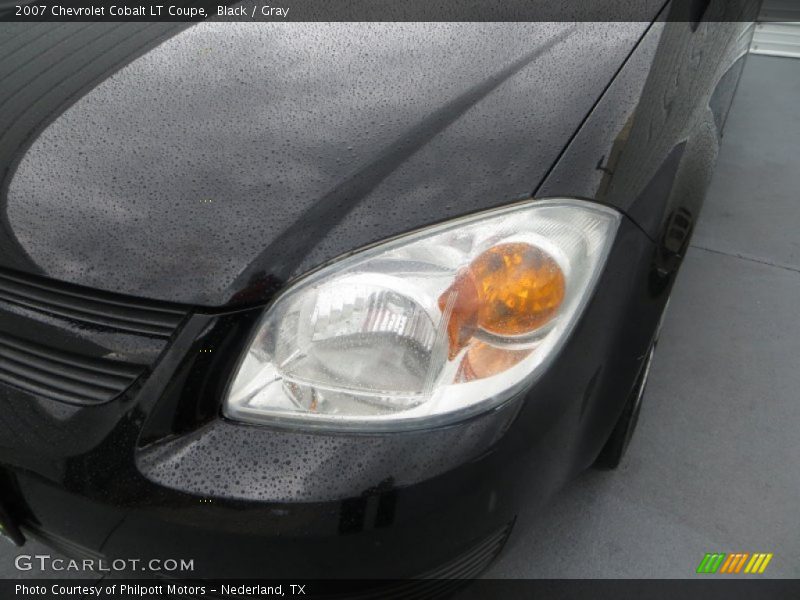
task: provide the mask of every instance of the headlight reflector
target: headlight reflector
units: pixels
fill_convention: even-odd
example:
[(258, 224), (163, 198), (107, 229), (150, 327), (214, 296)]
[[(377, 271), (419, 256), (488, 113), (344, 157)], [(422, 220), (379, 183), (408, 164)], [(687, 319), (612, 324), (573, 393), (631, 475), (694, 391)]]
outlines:
[(527, 202), (444, 223), (358, 252), (297, 281), (267, 309), (230, 387), (223, 412), (230, 418), (253, 422), (294, 422), (304, 426), (343, 429), (382, 430), (429, 426), (459, 419), (499, 404), (531, 382), (558, 350), (577, 319), (604, 264), (620, 219), (617, 211), (580, 200), (556, 199)]

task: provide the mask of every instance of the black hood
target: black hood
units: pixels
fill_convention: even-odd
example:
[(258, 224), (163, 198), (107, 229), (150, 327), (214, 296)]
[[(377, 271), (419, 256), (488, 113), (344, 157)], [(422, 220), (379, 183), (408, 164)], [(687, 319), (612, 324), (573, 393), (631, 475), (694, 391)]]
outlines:
[[(206, 23), (183, 30), (149, 29), (149, 39), (132, 45), (126, 65), (118, 69), (113, 61), (89, 78), (86, 69), (112, 50), (80, 42), (81, 36), (102, 34), (113, 49), (114, 36), (132, 36), (127, 25), (63, 24), (56, 30), (75, 47), (69, 55), (51, 32), (53, 58), (43, 75), (23, 75), (36, 39), (30, 30), (5, 29), (2, 102), (19, 107), (14, 122), (23, 122), (44, 95), (64, 92), (63, 109), (38, 117), (48, 124), (23, 139), (0, 138), (5, 150), (0, 265), (76, 284), (160, 300), (214, 306), (263, 300), (281, 283), (344, 252), (428, 224), (530, 196), (647, 27), (647, 23), (280, 24)], [(91, 80), (69, 87), (77, 76)]]

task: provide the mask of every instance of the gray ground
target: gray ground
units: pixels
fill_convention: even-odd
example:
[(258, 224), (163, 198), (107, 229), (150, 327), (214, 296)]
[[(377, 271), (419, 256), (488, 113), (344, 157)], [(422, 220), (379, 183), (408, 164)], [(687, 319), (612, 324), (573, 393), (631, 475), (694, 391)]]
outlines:
[[(800, 578), (800, 318), (800, 201), (800, 60), (751, 55), (730, 116), (715, 178), (690, 252), (676, 285), (654, 363), (638, 430), (620, 471), (610, 473), (588, 472), (562, 491), (543, 514), (523, 517), (509, 548), (486, 575), (490, 577), (690, 577), (706, 551), (774, 552), (774, 557), (764, 576)], [(2, 545), (0, 549), (0, 577), (36, 576), (36, 572), (19, 573), (13, 567), (14, 547)], [(21, 549), (25, 553), (50, 552), (36, 543)]]

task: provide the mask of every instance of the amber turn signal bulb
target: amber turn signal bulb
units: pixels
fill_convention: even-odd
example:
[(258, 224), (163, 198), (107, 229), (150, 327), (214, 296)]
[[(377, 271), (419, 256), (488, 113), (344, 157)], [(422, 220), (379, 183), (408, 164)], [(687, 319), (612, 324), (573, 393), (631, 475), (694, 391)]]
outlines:
[(440, 296), (438, 304), (443, 313), (450, 311), (447, 327), (450, 360), (468, 343), (478, 328), (495, 335), (514, 337), (530, 333), (540, 328), (554, 317), (565, 296), (565, 277), (557, 262), (545, 251), (533, 245), (520, 242), (498, 244), (483, 252), (458, 274), (454, 283)]

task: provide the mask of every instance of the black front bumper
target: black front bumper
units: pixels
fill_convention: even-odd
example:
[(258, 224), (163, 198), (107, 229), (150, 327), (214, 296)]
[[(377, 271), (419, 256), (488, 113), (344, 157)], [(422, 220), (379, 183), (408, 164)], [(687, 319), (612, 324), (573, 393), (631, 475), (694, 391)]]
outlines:
[(313, 433), (233, 423), (220, 417), (220, 399), (234, 363), (260, 308), (222, 314), (195, 312), (185, 320), (148, 371), (117, 399), (98, 405), (71, 407), (10, 386), (0, 386), (0, 453), (9, 508), (17, 522), (67, 552), (126, 558), (185, 558), (194, 560), (193, 577), (414, 577), (448, 565), (441, 574), (474, 574), (499, 551), (521, 507), (539, 508), (564, 481), (593, 462), (620, 413), (659, 320), (670, 286), (653, 273), (654, 244), (635, 226), (624, 218), (607, 264), (587, 309), (551, 367), (527, 392), (492, 411), (443, 428), (386, 434)]

